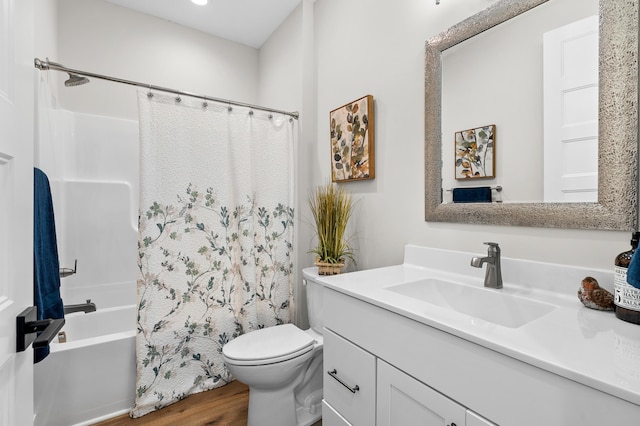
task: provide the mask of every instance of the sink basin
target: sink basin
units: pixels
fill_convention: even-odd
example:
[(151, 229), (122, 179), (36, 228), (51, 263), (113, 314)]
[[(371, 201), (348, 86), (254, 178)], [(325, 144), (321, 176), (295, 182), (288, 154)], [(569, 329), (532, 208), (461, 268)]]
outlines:
[(441, 307), (450, 309), (460, 313), (509, 328), (517, 328), (538, 318), (554, 310), (555, 306), (506, 294), (501, 290), (474, 287), (457, 283), (435, 279), (425, 279), (401, 284), (385, 288), (387, 290)]

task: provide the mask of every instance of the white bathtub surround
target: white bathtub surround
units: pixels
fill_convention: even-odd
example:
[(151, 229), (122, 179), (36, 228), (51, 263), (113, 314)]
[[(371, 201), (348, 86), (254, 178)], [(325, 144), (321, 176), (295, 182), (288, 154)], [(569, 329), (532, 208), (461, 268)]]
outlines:
[(137, 341), (137, 399), (131, 415), (137, 417), (181, 399), (186, 395), (222, 386), (232, 379), (224, 365), (221, 352), (225, 343), (241, 334), (258, 328), (290, 322), (292, 317), (293, 165), (293, 122), (286, 116), (235, 106), (210, 102), (204, 106), (202, 100), (183, 96), (179, 101), (173, 96), (157, 93), (150, 97), (142, 89), (139, 94), (141, 149), (141, 201), (140, 205), (138, 298), (139, 314)]
[(103, 309), (88, 314), (76, 313), (66, 315), (65, 331), (67, 338), (67, 343), (52, 342), (50, 355), (40, 363), (35, 365), (35, 396), (36, 426), (77, 426), (94, 424), (98, 421), (128, 412), (134, 400), (135, 390), (135, 324), (136, 312), (135, 305)]
[(40, 111), (40, 119), (46, 124), (41, 127), (37, 145), (38, 165), (50, 176), (58, 237), (58, 247), (61, 267), (73, 268), (74, 262), (78, 261), (77, 273), (61, 279), (61, 294), (65, 304), (82, 303), (89, 299), (96, 303), (98, 309), (135, 304), (135, 294), (137, 230), (139, 160), (138, 125), (135, 121), (51, 109)]
[(58, 247), (61, 267), (72, 268), (77, 258), (77, 273), (61, 279), (61, 294), (65, 304), (85, 303), (88, 298), (96, 304), (98, 311), (88, 314), (80, 313), (68, 315), (63, 331), (67, 334), (68, 342), (63, 344), (52, 343), (50, 357), (35, 367), (34, 403), (36, 415), (35, 425), (79, 425), (90, 424), (129, 411), (134, 402), (135, 388), (135, 325), (138, 191), (138, 123), (134, 121), (85, 114), (56, 109), (45, 83), (39, 87), (38, 136), (36, 147), (36, 162), (50, 177), (56, 220)]
[[(470, 266), (471, 257), (486, 254), (486, 248), (478, 241), (478, 252), (471, 253), (406, 246), (404, 264), (318, 279), (329, 289), (325, 326), (362, 348), (379, 361), (377, 410), (383, 417), (389, 407), (381, 389), (389, 389), (389, 376), (382, 375), (381, 362), (389, 363), (415, 378), (404, 382), (428, 393), (425, 384), (447, 396), (460, 406), (498, 424), (545, 425), (581, 424), (590, 425), (636, 422), (640, 413), (640, 327), (618, 320), (613, 313), (588, 309), (578, 301), (577, 290), (584, 276), (592, 276), (605, 288), (612, 290), (614, 272), (544, 263), (502, 257), (503, 289), (483, 288), (484, 271)], [(331, 358), (325, 337), (325, 363)], [(419, 286), (432, 293), (420, 293), (414, 292)], [(405, 380), (396, 372), (390, 380)], [(503, 316), (491, 317), (492, 312), (503, 312)], [(454, 295), (446, 286), (457, 288)], [(471, 304), (460, 303), (471, 299)]]

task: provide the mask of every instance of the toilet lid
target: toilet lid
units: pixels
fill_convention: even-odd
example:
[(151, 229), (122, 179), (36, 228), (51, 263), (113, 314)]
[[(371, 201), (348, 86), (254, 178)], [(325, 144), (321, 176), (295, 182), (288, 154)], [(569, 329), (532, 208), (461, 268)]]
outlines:
[(253, 361), (259, 363), (267, 361), (271, 361), (276, 358), (283, 359), (288, 359), (288, 356), (296, 356), (306, 352), (313, 347), (315, 340), (309, 335), (292, 324), (285, 324), (257, 330), (251, 332), (240, 336), (228, 343), (223, 348), (223, 353), (227, 359), (239, 361)]

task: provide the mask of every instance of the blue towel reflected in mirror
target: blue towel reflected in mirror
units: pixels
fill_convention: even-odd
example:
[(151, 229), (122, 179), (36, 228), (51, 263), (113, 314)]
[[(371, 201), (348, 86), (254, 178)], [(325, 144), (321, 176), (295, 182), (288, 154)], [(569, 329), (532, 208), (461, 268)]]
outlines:
[(469, 203), (492, 202), (492, 194), (491, 189), (488, 185), (484, 187), (454, 188), (453, 191), (453, 203)]

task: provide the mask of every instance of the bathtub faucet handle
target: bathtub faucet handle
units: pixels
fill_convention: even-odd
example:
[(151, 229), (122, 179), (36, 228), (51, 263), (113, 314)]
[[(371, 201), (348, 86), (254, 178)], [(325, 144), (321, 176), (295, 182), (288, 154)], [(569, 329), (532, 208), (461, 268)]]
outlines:
[(67, 276), (73, 275), (77, 273), (77, 258), (74, 263), (74, 265), (73, 269), (69, 268), (60, 268), (59, 270), (59, 274), (60, 278), (69, 277)]

